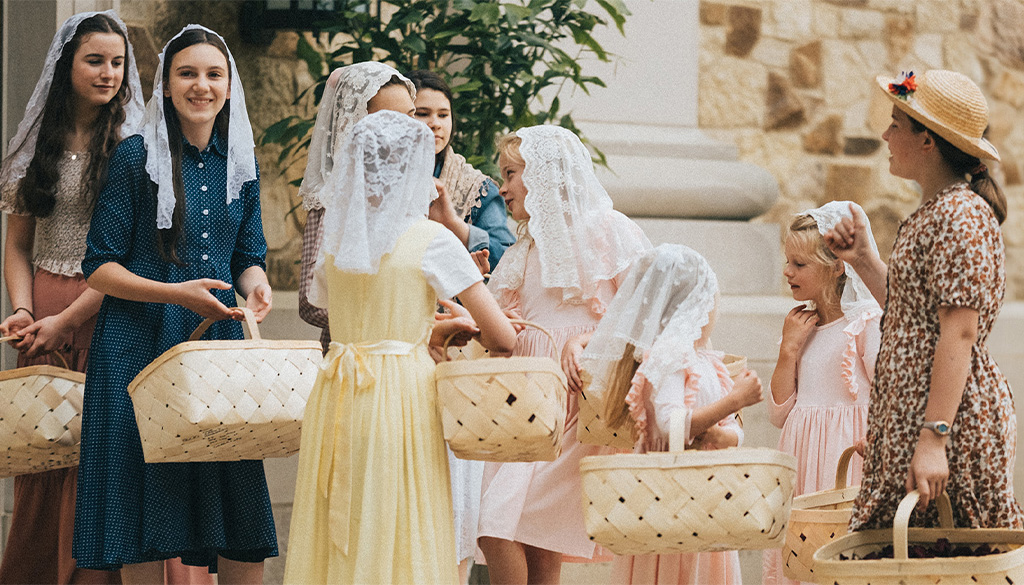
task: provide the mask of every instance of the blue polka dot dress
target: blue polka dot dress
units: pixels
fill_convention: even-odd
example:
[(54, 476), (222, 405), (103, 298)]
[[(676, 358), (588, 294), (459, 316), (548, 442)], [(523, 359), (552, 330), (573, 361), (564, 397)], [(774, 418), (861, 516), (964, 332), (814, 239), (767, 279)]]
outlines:
[[(257, 562), (278, 554), (275, 529), (262, 461), (145, 464), (128, 385), (138, 372), (161, 353), (186, 339), (203, 318), (180, 305), (132, 301), (106, 296), (100, 309), (91, 346), (83, 409), (82, 438), (73, 553), (80, 567), (101, 569), (180, 556), (185, 564), (216, 568), (217, 556), (244, 562)], [(141, 277), (171, 284), (204, 277), (232, 283), (250, 266), (265, 266), (266, 243), (262, 230), (258, 179), (244, 184), (240, 198), (226, 205), (227, 140), (215, 133), (203, 152), (185, 142), (181, 170), (186, 194), (186, 215), (178, 252), (184, 267), (163, 261), (156, 250), (156, 191), (145, 170), (146, 152), (141, 135), (123, 140), (110, 160), (107, 184), (97, 201), (88, 238), (83, 270), (87, 278), (102, 264), (115, 261)], [(242, 339), (241, 324), (228, 320), (213, 324), (203, 339)], [(212, 291), (226, 306), (235, 306), (235, 290)]]

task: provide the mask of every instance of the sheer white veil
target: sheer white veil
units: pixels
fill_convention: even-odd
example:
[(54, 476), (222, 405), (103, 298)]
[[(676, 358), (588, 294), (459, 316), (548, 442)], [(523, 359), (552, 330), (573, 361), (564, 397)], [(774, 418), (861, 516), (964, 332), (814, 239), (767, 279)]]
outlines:
[(412, 82), (393, 68), (383, 63), (369, 61), (338, 68), (328, 78), (320, 104), (308, 151), (308, 160), (299, 192), (305, 210), (324, 208), (321, 196), (335, 163), (334, 158), (336, 152), (340, 152), (343, 144), (357, 122), (367, 116), (367, 102), (376, 95), (380, 89), (394, 77), (403, 81), (409, 91), (411, 97), (415, 98), (415, 88)]
[[(100, 14), (107, 16), (115, 21), (128, 40), (127, 27), (113, 10), (98, 12), (84, 12), (73, 15), (65, 21), (55, 35), (48, 50), (42, 73), (28, 102), (24, 116), (8, 146), (8, 154), (0, 168), (0, 184), (7, 185), (20, 181), (25, 175), (34, 155), (44, 107), (51, 88), (56, 64), (60, 57), (66, 44), (73, 38), (79, 26), (84, 20)], [(124, 137), (137, 133), (143, 116), (143, 94), (132, 44), (127, 42), (126, 68), (124, 78), (130, 91), (130, 99), (123, 104), (126, 117), (120, 129), (120, 136)]]
[[(172, 167), (164, 109), (163, 80), (164, 59), (168, 45), (183, 34), (191, 30), (201, 30), (214, 35), (224, 42), (220, 34), (200, 25), (190, 24), (185, 27), (166, 44), (160, 54), (153, 87), (153, 95), (147, 105), (142, 132), (147, 154), (146, 170), (151, 180), (158, 185), (156, 221), (159, 229), (170, 229), (175, 205), (172, 177)], [(243, 88), (232, 53), (228, 49), (228, 58), (231, 76), (229, 104), (230, 108), (228, 138), (227, 191), (227, 204), (239, 198), (243, 184), (257, 178), (254, 138), (246, 107)]]
[[(842, 312), (848, 313), (869, 309), (880, 310), (878, 304), (862, 279), (848, 263), (844, 263), (847, 280), (841, 300)], [(866, 214), (858, 204), (847, 201), (832, 201), (817, 208), (805, 210), (800, 215), (806, 215), (811, 217), (817, 225), (819, 233), (823, 236), (844, 218), (853, 219), (850, 209), (851, 205), (866, 219)], [(873, 251), (877, 255), (877, 246), (868, 222), (867, 227), (868, 240)]]
[(313, 271), (313, 281), (309, 295), (310, 304), (326, 308), (328, 303), (326, 278), (327, 256), (332, 257), (333, 266), (342, 271), (352, 273), (375, 274), (379, 268), (381, 258), (393, 250), (398, 239), (414, 222), (425, 217), (431, 202), (438, 194), (433, 184), (434, 150), (434, 136), (425, 124), (404, 114), (385, 110), (368, 115), (354, 125), (340, 151), (342, 156), (330, 176), (325, 192), (329, 194), (331, 203), (325, 210), (323, 236)]

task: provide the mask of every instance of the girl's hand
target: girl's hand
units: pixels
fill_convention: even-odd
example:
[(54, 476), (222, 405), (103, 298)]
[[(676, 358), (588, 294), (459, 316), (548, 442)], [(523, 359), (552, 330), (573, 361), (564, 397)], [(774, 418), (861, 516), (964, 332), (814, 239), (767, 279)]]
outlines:
[(457, 216), (452, 202), (446, 188), (442, 182), (435, 178), (434, 183), (438, 193), (438, 197), (431, 202), (428, 213), (428, 218), (439, 223), (446, 225), (454, 221), (462, 221)]
[(581, 369), (579, 362), (579, 358), (586, 344), (582, 342), (581, 336), (576, 336), (567, 341), (562, 350), (561, 361), (561, 365), (568, 381), (569, 389), (573, 392), (579, 393), (582, 389), (583, 383), (580, 375)]
[(231, 310), (210, 293), (211, 289), (230, 290), (232, 286), (220, 280), (204, 278), (182, 282), (176, 285), (179, 304), (195, 312), (205, 318), (219, 320), (235, 318), (237, 312)]
[(802, 349), (812, 331), (817, 324), (819, 319), (817, 312), (808, 310), (803, 305), (799, 305), (791, 310), (785, 318), (782, 336), (783, 349), (795, 355)]
[(857, 209), (851, 203), (850, 210), (853, 218), (843, 218), (830, 230), (823, 236), (826, 243), (837, 257), (853, 266), (857, 266), (864, 260), (876, 255), (870, 245), (868, 231), (868, 221), (861, 211)]
[[(269, 284), (258, 284), (250, 293), (246, 299), (246, 307), (250, 309), (254, 314), (257, 323), (261, 323), (271, 309), (272, 305), (272, 291)], [(243, 320), (244, 316), (238, 311), (236, 319)]]
[(718, 424), (716, 424), (694, 439), (688, 448), (700, 450), (716, 450), (730, 447), (734, 447), (738, 445), (738, 437), (734, 432), (729, 430)]
[(9, 344), (18, 351), (26, 351), (31, 345), (34, 339), (26, 339), (22, 331), (33, 323), (34, 319), (30, 315), (24, 311), (19, 311), (11, 315), (0, 324), (0, 337), (5, 337), (15, 335), (20, 335), (23, 339), (10, 341)]
[(482, 276), (485, 278), (490, 278), (489, 250), (485, 248), (486, 249), (479, 250), (475, 252), (471, 252), (470, 254)]
[(443, 347), (445, 341), (449, 336), (455, 334), (449, 345), (454, 346), (464, 346), (474, 337), (481, 333), (474, 320), (468, 316), (456, 316), (441, 314), (437, 314), (435, 318), (435, 325), (431, 333), (429, 345), (439, 347)]
[(34, 358), (62, 348), (69, 344), (72, 337), (73, 329), (69, 323), (58, 314), (40, 319), (21, 330), (20, 334), (25, 337), (32, 336), (32, 341), (24, 355), (28, 358)]
[(445, 308), (449, 312), (445, 313), (439, 313), (435, 315), (435, 319), (440, 319), (456, 317), (472, 318), (470, 313), (466, 308), (454, 301), (449, 299), (443, 299), (438, 301), (438, 304)]
[(755, 405), (763, 400), (762, 385), (755, 371), (751, 370), (746, 370), (737, 377), (732, 390), (728, 394), (733, 398), (736, 408), (734, 411), (744, 407)]
[[(522, 320), (521, 314), (517, 311), (513, 309), (506, 309), (502, 311), (506, 317), (511, 320)], [(517, 334), (524, 330), (526, 327), (525, 325), (517, 323), (513, 323), (513, 328)]]
[(854, 445), (855, 452), (859, 454), (862, 458), (866, 457), (867, 437), (865, 436), (858, 440)]
[(929, 503), (945, 491), (949, 474), (948, 463), (946, 453), (946, 438), (938, 436), (930, 430), (924, 429), (920, 432), (919, 440), (910, 464), (906, 481), (906, 489), (908, 493), (914, 489), (918, 490), (920, 494), (918, 509), (922, 511), (926, 509)]

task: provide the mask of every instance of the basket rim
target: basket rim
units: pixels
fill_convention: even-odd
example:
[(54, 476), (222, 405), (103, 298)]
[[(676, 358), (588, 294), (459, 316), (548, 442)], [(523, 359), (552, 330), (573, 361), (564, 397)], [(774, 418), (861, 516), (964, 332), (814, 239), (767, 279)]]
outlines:
[(33, 365), (0, 372), (0, 381), (5, 381), (18, 378), (37, 375), (47, 375), (52, 377), (65, 379), (77, 383), (84, 383), (86, 378), (84, 373), (71, 370), (62, 367), (49, 365)]
[(559, 364), (549, 357), (529, 356), (511, 356), (469, 360), (455, 360), (436, 363), (435, 378), (495, 373), (496, 368), (511, 363), (506, 360), (515, 359), (514, 368), (505, 368), (509, 371), (523, 372), (528, 371), (543, 373), (555, 373), (565, 386), (568, 382)]
[(318, 341), (306, 340), (289, 340), (243, 339), (241, 340), (209, 340), (187, 341), (174, 345), (152, 361), (135, 376), (128, 386), (127, 391), (130, 396), (136, 391), (138, 387), (152, 372), (171, 360), (182, 354), (198, 351), (213, 350), (270, 349), (284, 349), (315, 350), (318, 356), (322, 355), (322, 346)]
[(815, 510), (814, 508), (821, 506), (825, 506), (847, 502), (852, 502), (859, 492), (860, 485), (837, 489), (829, 489), (802, 495), (794, 498), (792, 507), (792, 511), (817, 512), (831, 511), (829, 510)]
[(771, 448), (761, 447), (731, 447), (725, 449), (706, 451), (663, 452), (640, 454), (621, 454), (586, 456), (580, 462), (580, 472), (603, 470), (647, 468), (699, 468), (726, 465), (762, 464), (776, 465), (796, 472), (796, 457)]
[(948, 576), (970, 573), (990, 573), (1006, 570), (1024, 565), (1024, 530), (1002, 529), (936, 528), (910, 528), (908, 532), (908, 542), (929, 541), (945, 538), (952, 544), (977, 544), (988, 543), (994, 546), (1014, 544), (1020, 546), (1014, 550), (986, 556), (919, 559), (837, 560), (838, 555), (859, 546), (893, 544), (893, 528), (860, 531), (842, 536), (815, 551), (812, 560), (816, 575), (830, 578), (858, 576), (875, 577), (944, 574)]

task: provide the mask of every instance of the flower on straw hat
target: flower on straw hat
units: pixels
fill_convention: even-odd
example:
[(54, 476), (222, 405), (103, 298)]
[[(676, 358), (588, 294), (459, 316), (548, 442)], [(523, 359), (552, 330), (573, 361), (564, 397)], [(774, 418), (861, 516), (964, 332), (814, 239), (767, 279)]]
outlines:
[(942, 70), (929, 70), (916, 77), (912, 71), (904, 74), (895, 79), (880, 75), (875, 79), (881, 90), (905, 113), (964, 152), (981, 159), (1000, 160), (997, 149), (982, 136), (988, 124), (988, 109), (987, 102), (979, 87), (966, 76), (958, 72)]

